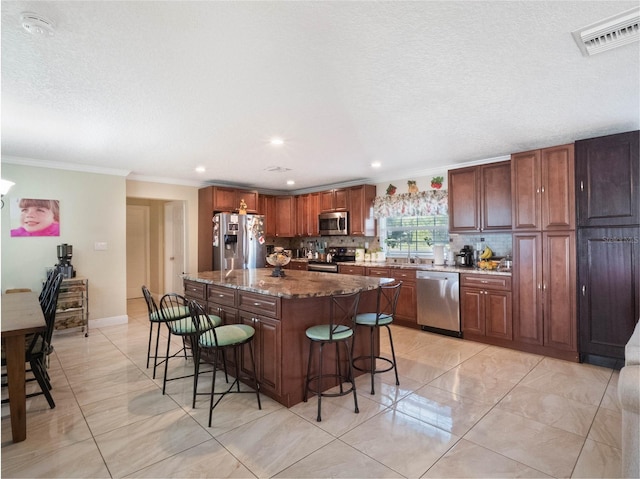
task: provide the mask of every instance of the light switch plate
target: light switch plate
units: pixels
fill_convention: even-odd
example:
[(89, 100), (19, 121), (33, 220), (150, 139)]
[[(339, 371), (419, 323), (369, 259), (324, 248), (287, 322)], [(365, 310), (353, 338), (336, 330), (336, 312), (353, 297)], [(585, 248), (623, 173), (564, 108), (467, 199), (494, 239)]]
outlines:
[(95, 242), (94, 245), (94, 250), (99, 251), (107, 250), (108, 248), (107, 242)]

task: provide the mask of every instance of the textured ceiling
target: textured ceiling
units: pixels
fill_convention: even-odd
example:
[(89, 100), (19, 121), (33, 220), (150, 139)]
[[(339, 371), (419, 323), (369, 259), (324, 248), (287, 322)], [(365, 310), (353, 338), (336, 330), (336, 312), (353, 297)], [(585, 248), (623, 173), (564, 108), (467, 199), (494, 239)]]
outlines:
[[(118, 1), (2, 1), (1, 63), (2, 75), (2, 161), (61, 166), (92, 171), (101, 168), (130, 172), (132, 177), (186, 184), (227, 183), (272, 190), (299, 191), (331, 184), (404, 178), (460, 164), (640, 127), (640, 54), (638, 42), (585, 59), (571, 37), (571, 31), (638, 5), (637, 1), (308, 2)], [(21, 12), (36, 12), (55, 23), (55, 36), (40, 37), (29, 34), (20, 25)], [(268, 144), (271, 136), (282, 136), (286, 143), (278, 149)], [(273, 165), (292, 169), (285, 173), (264, 171)], [(372, 160), (383, 163), (379, 170), (370, 169)], [(206, 166), (206, 173), (195, 173), (196, 166)], [(286, 179), (295, 179), (295, 186), (285, 186)]]

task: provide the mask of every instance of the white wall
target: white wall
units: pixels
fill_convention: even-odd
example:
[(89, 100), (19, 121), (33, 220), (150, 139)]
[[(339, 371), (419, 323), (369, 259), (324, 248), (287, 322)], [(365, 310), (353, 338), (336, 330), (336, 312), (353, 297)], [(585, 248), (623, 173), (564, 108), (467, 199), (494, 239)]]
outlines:
[[(4, 198), (5, 205), (1, 213), (1, 288), (27, 287), (40, 292), (47, 268), (57, 264), (57, 245), (63, 243), (74, 245), (72, 263), (78, 275), (89, 278), (89, 292), (90, 320), (126, 316), (126, 302), (125, 221), (126, 217), (124, 177), (9, 164), (2, 164), (2, 178), (16, 183)], [(60, 237), (10, 237), (10, 203), (20, 197), (47, 199), (56, 199), (60, 201)], [(95, 251), (94, 246), (96, 242), (107, 242), (107, 250)]]
[(187, 271), (192, 272), (197, 272), (197, 263), (198, 219), (198, 187), (174, 185), (128, 180), (126, 183), (126, 196), (129, 198), (140, 198), (173, 201), (178, 200), (186, 202), (186, 217), (187, 235), (185, 252), (187, 260)]

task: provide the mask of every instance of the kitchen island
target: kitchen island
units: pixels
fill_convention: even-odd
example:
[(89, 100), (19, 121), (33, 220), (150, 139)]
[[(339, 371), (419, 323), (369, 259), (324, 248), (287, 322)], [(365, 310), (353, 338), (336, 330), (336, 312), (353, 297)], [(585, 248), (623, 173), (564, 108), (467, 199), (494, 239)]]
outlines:
[[(272, 277), (270, 268), (224, 271), (210, 271), (184, 275), (185, 296), (197, 300), (211, 313), (220, 315), (226, 324), (235, 323), (249, 324), (255, 328), (254, 349), (257, 374), (261, 392), (289, 408), (302, 401), (303, 397), (309, 348), (309, 342), (305, 334), (306, 329), (314, 325), (328, 323), (329, 317), (330, 296), (336, 294), (345, 294), (361, 291), (359, 311), (376, 311), (376, 291), (379, 285), (394, 281), (389, 278), (362, 277), (349, 275), (289, 270), (284, 277)], [(354, 350), (356, 356), (369, 353), (368, 335), (356, 335)], [(323, 368), (330, 371), (335, 365), (334, 348), (326, 348)], [(248, 350), (241, 366), (251, 372)], [(326, 383), (323, 387), (328, 388), (334, 385)]]

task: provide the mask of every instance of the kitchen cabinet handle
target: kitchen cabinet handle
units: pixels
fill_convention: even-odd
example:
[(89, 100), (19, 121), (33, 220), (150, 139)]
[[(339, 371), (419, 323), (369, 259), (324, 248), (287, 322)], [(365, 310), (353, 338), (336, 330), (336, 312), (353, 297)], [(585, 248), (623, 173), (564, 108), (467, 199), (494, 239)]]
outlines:
[(582, 295), (585, 296), (586, 294), (586, 286), (584, 285), (582, 285)]
[(580, 182), (580, 190), (581, 192), (584, 191), (584, 184), (582, 180)]
[(543, 194), (545, 190), (544, 185), (541, 189), (541, 191)]
[(542, 287), (543, 291), (546, 290), (546, 285), (544, 282)]
[(540, 291), (541, 288), (541, 284), (538, 284), (537, 287)]
[(537, 194), (541, 193), (540, 192), (540, 188), (537, 188), (536, 191)]
[(221, 298), (222, 298), (225, 296), (222, 294), (217, 295)]
[(254, 302), (254, 306), (260, 306), (260, 303), (258, 302)]

